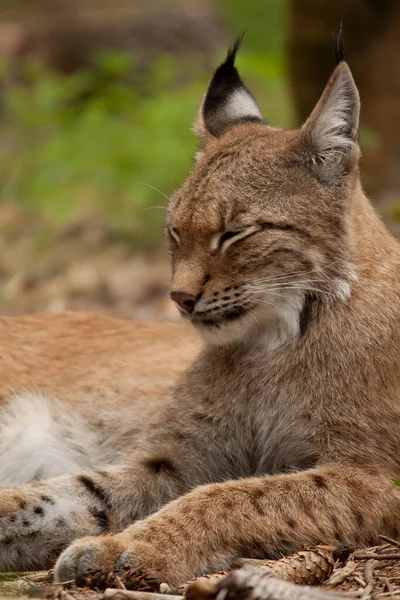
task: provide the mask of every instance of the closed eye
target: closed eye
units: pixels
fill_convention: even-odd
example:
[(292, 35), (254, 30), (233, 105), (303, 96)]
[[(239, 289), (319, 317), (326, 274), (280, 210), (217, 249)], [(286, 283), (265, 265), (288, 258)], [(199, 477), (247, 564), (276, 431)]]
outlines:
[(218, 249), (227, 249), (231, 245), (261, 230), (259, 225), (253, 225), (244, 229), (236, 231), (227, 231), (221, 234), (218, 240)]
[(219, 242), (220, 246), (222, 246), (225, 241), (231, 239), (231, 238), (236, 236), (240, 233), (242, 232), (238, 231), (228, 231), (221, 235)]
[(178, 232), (175, 228), (171, 227), (167, 227), (167, 230), (170, 237), (176, 244), (180, 245), (180, 236)]

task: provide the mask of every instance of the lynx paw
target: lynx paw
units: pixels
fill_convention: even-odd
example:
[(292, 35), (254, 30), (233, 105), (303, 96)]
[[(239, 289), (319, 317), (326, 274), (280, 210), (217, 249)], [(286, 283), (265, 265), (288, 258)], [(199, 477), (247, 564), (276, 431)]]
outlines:
[(179, 576), (175, 571), (174, 565), (170, 563), (170, 556), (164, 556), (161, 547), (139, 540), (129, 539), (123, 534), (117, 534), (98, 537), (90, 537), (77, 540), (62, 553), (55, 566), (55, 580), (60, 582), (76, 580), (77, 585), (84, 586), (88, 571), (111, 571), (117, 569), (136, 569), (140, 575), (141, 580), (148, 579), (155, 587), (160, 582), (167, 582), (174, 585), (182, 582)]
[(119, 557), (127, 547), (119, 540), (117, 535), (108, 535), (100, 537), (89, 537), (80, 539), (70, 545), (59, 557), (55, 566), (55, 581), (62, 582), (76, 580), (77, 582), (82, 579), (87, 571), (93, 570), (99, 570), (110, 571), (115, 569)]

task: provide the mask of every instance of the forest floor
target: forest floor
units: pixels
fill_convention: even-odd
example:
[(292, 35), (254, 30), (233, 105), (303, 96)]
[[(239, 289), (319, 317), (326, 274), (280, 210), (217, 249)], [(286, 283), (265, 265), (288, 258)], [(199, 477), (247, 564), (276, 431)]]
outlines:
[(14, 596), (22, 598), (46, 598), (64, 600), (145, 600), (176, 600), (187, 598), (191, 600), (223, 600), (227, 598), (245, 600), (330, 600), (349, 598), (389, 600), (400, 595), (400, 543), (382, 536), (382, 545), (361, 549), (320, 546), (310, 547), (277, 561), (267, 560), (237, 559), (232, 571), (202, 576), (184, 584), (176, 590), (171, 590), (167, 584), (155, 584), (153, 580), (147, 580), (135, 572), (121, 571), (111, 573), (97, 572), (87, 576), (84, 587), (77, 587), (70, 582), (63, 584), (52, 584), (53, 571), (14, 573), (3, 573), (0, 578), (0, 598)]
[(158, 247), (139, 249), (133, 245), (132, 240), (119, 236), (103, 222), (96, 218), (78, 221), (68, 226), (54, 227), (49, 238), (47, 229), (43, 229), (43, 222), (19, 210), (15, 204), (2, 204), (0, 208), (0, 229), (2, 233), (0, 241), (0, 315), (16, 315), (41, 311), (75, 310), (96, 312), (111, 316), (142, 321), (180, 321), (179, 313), (168, 296), (170, 269), (167, 254), (160, 231), (160, 243)]

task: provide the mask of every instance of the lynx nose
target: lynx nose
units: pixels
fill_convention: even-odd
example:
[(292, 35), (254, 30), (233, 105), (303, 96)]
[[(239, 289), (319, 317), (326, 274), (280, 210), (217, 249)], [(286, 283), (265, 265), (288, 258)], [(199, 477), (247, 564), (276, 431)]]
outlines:
[(188, 313), (192, 313), (194, 309), (196, 300), (196, 296), (192, 294), (187, 293), (183, 292), (171, 292), (170, 296), (173, 301), (183, 310)]

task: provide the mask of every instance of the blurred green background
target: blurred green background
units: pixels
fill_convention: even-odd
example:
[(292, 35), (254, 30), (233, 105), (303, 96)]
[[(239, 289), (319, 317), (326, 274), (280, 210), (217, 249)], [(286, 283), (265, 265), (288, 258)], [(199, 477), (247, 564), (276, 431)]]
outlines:
[(0, 0), (0, 245), (0, 312), (13, 314), (46, 309), (87, 309), (142, 319), (175, 319), (177, 314), (165, 295), (169, 272), (163, 250), (162, 226), (166, 199), (180, 183), (191, 167), (198, 142), (190, 130), (208, 80), (234, 38), (247, 29), (237, 63), (242, 76), (255, 95), (269, 123), (279, 127), (298, 126), (315, 104), (334, 65), (330, 34), (343, 23), (346, 54), (362, 96), (361, 144), (363, 152), (363, 182), (393, 233), (400, 233), (400, 4), (394, 0), (324, 0), (88, 0)]

